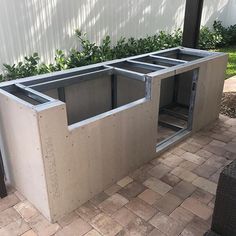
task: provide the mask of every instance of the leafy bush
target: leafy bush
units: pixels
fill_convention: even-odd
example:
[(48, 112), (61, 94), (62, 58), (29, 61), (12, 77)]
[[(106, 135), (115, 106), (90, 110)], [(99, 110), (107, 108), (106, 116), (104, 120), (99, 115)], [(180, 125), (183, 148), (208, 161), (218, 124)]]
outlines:
[(199, 47), (202, 49), (214, 49), (223, 47), (228, 46), (235, 45), (236, 43), (236, 24), (228, 27), (225, 27), (223, 26), (221, 21), (214, 21), (213, 28), (212, 30), (207, 27), (202, 27), (200, 34), (199, 43)]
[(4, 77), (13, 79), (18, 78), (27, 77), (32, 75), (36, 75), (39, 73), (38, 68), (38, 64), (40, 59), (37, 53), (34, 53), (33, 55), (29, 57), (25, 57), (23, 62), (20, 62), (16, 64), (11, 65), (5, 64), (3, 65), (5, 68), (6, 73)]
[(222, 43), (223, 38), (221, 34), (222, 33), (212, 31), (207, 27), (203, 27), (202, 26), (198, 44), (200, 49), (215, 49), (218, 45)]
[(225, 27), (223, 26), (221, 21), (215, 21), (213, 25), (214, 32), (215, 32), (220, 35), (221, 35), (222, 39), (221, 42), (216, 46), (220, 47), (234, 45), (236, 44), (236, 24), (234, 25), (228, 26), (230, 27)]
[(44, 63), (40, 63), (40, 59), (37, 53), (35, 53), (29, 57), (25, 57), (24, 60), (13, 65), (4, 64), (4, 75), (1, 75), (0, 79), (5, 80), (21, 78), (50, 72), (63, 70), (76, 67), (102, 62), (119, 58), (131, 56), (154, 51), (171, 47), (177, 46), (181, 44), (182, 37), (182, 33), (179, 29), (172, 34), (169, 34), (162, 31), (157, 35), (136, 39), (131, 37), (127, 39), (122, 37), (113, 48), (111, 45), (111, 40), (109, 36), (106, 36), (103, 40), (100, 46), (96, 45), (97, 44), (91, 42), (87, 39), (87, 35), (76, 29), (75, 34), (79, 40), (82, 50), (71, 49), (67, 56), (64, 51), (60, 50), (56, 50), (55, 58), (54, 59), (54, 63), (47, 65)]
[[(4, 64), (4, 74), (0, 76), (0, 81), (21, 78), (30, 76), (40, 74), (72, 68), (115, 59), (127, 57), (173, 47), (181, 45), (182, 39), (182, 31), (178, 28), (173, 34), (162, 31), (158, 34), (137, 39), (132, 37), (127, 39), (123, 37), (119, 39), (117, 43), (113, 48), (111, 45), (111, 40), (109, 36), (105, 37), (100, 45), (91, 42), (87, 39), (87, 35), (78, 30), (74, 31), (77, 37), (81, 46), (82, 50), (71, 49), (66, 55), (66, 51), (56, 50), (54, 61), (52, 64), (41, 63), (39, 56), (36, 52), (31, 57), (25, 57), (23, 61), (12, 65)], [(202, 27), (199, 40), (199, 48), (204, 49), (214, 49), (218, 47), (227, 46), (232, 44), (236, 44), (236, 25), (228, 27), (223, 27), (221, 21), (215, 21), (212, 30), (207, 27)]]

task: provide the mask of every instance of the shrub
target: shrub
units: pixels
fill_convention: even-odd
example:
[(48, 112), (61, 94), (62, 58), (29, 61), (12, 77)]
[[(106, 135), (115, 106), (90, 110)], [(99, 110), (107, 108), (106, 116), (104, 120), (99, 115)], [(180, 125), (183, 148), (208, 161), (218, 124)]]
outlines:
[(202, 49), (214, 49), (219, 45), (222, 43), (223, 38), (221, 33), (219, 32), (212, 31), (207, 27), (202, 27), (199, 39), (199, 48)]
[(230, 27), (225, 27), (223, 26), (221, 21), (214, 21), (213, 28), (214, 32), (215, 32), (220, 35), (221, 35), (222, 39), (221, 42), (216, 46), (220, 47), (234, 45), (236, 44), (236, 24), (234, 25), (228, 26)]
[(15, 64), (12, 65), (4, 64), (5, 72), (6, 72), (4, 78), (8, 78), (13, 79), (27, 77), (32, 75), (36, 75), (39, 73), (38, 68), (38, 64), (40, 59), (37, 53), (34, 53), (33, 55), (29, 57), (25, 57), (23, 62), (18, 62), (17, 65)]
[[(123, 37), (119, 39), (117, 43), (113, 48), (111, 45), (111, 40), (109, 36), (105, 37), (99, 46), (91, 42), (87, 39), (87, 35), (79, 30), (74, 31), (77, 37), (81, 46), (82, 50), (71, 49), (66, 55), (66, 51), (56, 50), (54, 61), (52, 64), (41, 63), (39, 56), (36, 52), (31, 57), (25, 57), (23, 61), (17, 63), (12, 65), (4, 64), (4, 74), (0, 76), (0, 81), (21, 78), (30, 76), (40, 74), (72, 68), (115, 59), (127, 57), (173, 47), (181, 45), (182, 39), (182, 31), (179, 29), (172, 33), (167, 33), (162, 31), (155, 35), (137, 39), (132, 37), (127, 39)], [(236, 25), (227, 27), (223, 27), (221, 21), (215, 21), (212, 30), (207, 27), (202, 27), (199, 40), (199, 48), (204, 49), (214, 49), (218, 47), (227, 46), (232, 44), (236, 44)]]
[(82, 50), (71, 49), (67, 56), (64, 51), (60, 50), (56, 50), (54, 61), (54, 63), (48, 65), (44, 63), (40, 63), (40, 59), (37, 53), (35, 53), (29, 57), (25, 57), (24, 60), (13, 65), (4, 64), (4, 75), (1, 75), (0, 79), (5, 80), (21, 78), (30, 76), (40, 74), (72, 68), (106, 61), (124, 57), (146, 53), (158, 50), (177, 46), (181, 44), (182, 36), (181, 30), (176, 30), (173, 34), (169, 34), (162, 31), (157, 35), (136, 39), (132, 37), (127, 39), (122, 37), (113, 48), (111, 45), (111, 40), (109, 36), (106, 36), (103, 40), (100, 46), (96, 45), (97, 44), (91, 42), (87, 39), (87, 35), (76, 29), (75, 34), (79, 40)]

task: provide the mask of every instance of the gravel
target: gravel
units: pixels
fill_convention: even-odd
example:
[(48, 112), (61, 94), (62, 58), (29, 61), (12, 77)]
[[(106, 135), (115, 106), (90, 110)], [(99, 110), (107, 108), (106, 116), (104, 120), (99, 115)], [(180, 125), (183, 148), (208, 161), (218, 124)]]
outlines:
[(223, 94), (221, 104), (221, 108), (220, 113), (230, 117), (232, 118), (236, 118), (236, 92), (226, 92), (224, 93)]

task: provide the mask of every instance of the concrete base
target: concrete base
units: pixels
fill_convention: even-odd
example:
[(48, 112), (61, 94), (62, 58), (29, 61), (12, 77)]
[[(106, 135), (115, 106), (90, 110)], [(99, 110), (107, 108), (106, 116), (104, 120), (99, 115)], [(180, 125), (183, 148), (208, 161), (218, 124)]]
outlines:
[[(91, 80), (71, 86), (65, 86), (65, 102), (57, 100), (60, 94), (50, 86), (44, 91), (45, 86), (43, 82), (49, 81), (53, 76), (57, 79), (75, 75), (89, 69), (104, 66), (104, 64), (100, 64), (32, 78), (2, 83), (0, 91), (0, 111), (1, 145), (5, 167), (9, 181), (50, 220), (54, 221), (77, 208), (82, 204), (133, 170), (157, 156), (156, 148), (158, 116), (160, 101), (161, 81), (166, 78), (173, 77), (192, 70), (197, 71), (197, 83), (195, 99), (192, 99), (193, 105), (191, 124), (188, 129), (188, 135), (198, 130), (217, 119), (224, 80), (224, 73), (227, 61), (227, 55), (220, 53), (212, 53), (196, 50), (177, 48), (154, 53), (154, 55), (179, 51), (194, 55), (194, 60), (183, 63), (180, 59), (176, 59), (180, 64), (145, 74), (129, 72), (113, 68), (109, 70), (114, 62), (105, 63), (109, 71), (109, 76), (95, 76), (95, 80)], [(109, 77), (117, 74), (117, 87), (116, 108), (112, 108), (112, 103), (109, 99), (115, 90)], [(140, 56), (129, 58), (129, 60), (137, 60)], [(115, 62), (122, 62), (128, 59), (123, 59)], [(35, 96), (38, 100), (35, 105)], [(185, 59), (191, 60), (191, 56)], [(179, 141), (178, 136), (175, 141)], [(168, 144), (173, 145), (174, 142)]]
[(230, 78), (226, 80), (225, 80), (224, 84), (224, 88), (223, 91), (226, 92), (236, 92), (236, 76), (234, 76)]

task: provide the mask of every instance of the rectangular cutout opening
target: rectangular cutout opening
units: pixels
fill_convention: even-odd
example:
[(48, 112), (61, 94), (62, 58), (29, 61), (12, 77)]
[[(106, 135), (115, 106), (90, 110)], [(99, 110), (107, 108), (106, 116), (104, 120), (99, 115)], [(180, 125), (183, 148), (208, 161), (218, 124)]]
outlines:
[(151, 64), (150, 66), (138, 64), (133, 62), (126, 61), (122, 62), (121, 62), (108, 65), (113, 67), (122, 69), (135, 72), (145, 74), (147, 74), (155, 71), (159, 69), (151, 67)]
[(47, 97), (46, 97), (42, 94), (37, 93), (37, 92), (30, 89), (26, 88), (20, 84), (15, 84), (10, 86), (8, 86), (6, 91), (20, 99), (33, 105), (38, 105), (43, 104), (50, 101), (51, 99)]
[(68, 125), (76, 123), (103, 113), (110, 111), (114, 109), (133, 102), (146, 97), (146, 82), (141, 80), (130, 78), (126, 76), (114, 73), (113, 74), (107, 73), (104, 74), (99, 74), (91, 79), (89, 77), (85, 80), (76, 83), (65, 85), (62, 87), (58, 87), (51, 88), (48, 90), (41, 91), (45, 94), (56, 99), (58, 99), (66, 103), (67, 114), (68, 120)]
[(197, 84), (198, 73), (198, 69), (194, 69), (174, 76), (165, 78), (161, 80), (160, 94), (159, 113), (158, 119), (157, 142), (157, 147), (158, 147), (168, 142), (171, 142), (173, 138), (176, 140), (176, 136), (187, 130), (191, 130), (192, 126), (192, 117), (194, 106), (194, 102)]
[(138, 61), (143, 62), (155, 65), (160, 66), (160, 68), (165, 69), (163, 68), (168, 68), (174, 66), (186, 63), (186, 61), (180, 60), (169, 58), (167, 58), (162, 56), (152, 55), (148, 55), (150, 56), (142, 57), (135, 60)]
[(204, 55), (197, 54), (191, 53), (190, 53), (187, 51), (179, 49), (175, 49), (177, 50), (173, 50), (169, 51), (156, 54), (153, 55), (155, 55), (164, 57), (168, 58), (181, 60), (186, 61), (193, 61), (204, 57)]

